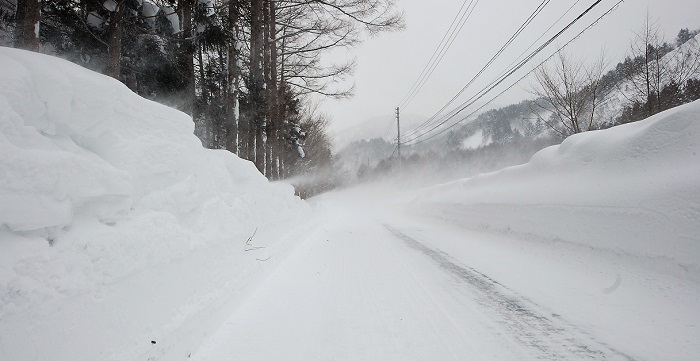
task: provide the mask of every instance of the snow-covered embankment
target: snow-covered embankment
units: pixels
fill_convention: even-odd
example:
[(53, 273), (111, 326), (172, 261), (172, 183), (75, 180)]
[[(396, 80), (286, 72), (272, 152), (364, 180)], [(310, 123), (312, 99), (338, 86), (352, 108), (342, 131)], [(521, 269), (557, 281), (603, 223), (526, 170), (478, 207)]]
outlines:
[(662, 113), (640, 122), (570, 137), (560, 145), (547, 148), (534, 155), (529, 163), (424, 190), (413, 202), (413, 209), (424, 218), (441, 218), (460, 229), (473, 229), (471, 237), (444, 226), (432, 232), (428, 243), (471, 267), (475, 268), (564, 318), (636, 359), (658, 359), (691, 360), (697, 358), (700, 314), (700, 161), (700, 100)]
[[(157, 359), (162, 356), (183, 358), (219, 320), (216, 312), (235, 303), (290, 248), (292, 236), (282, 237), (282, 230), (295, 224), (308, 210), (288, 186), (271, 184), (250, 164), (227, 152), (204, 149), (193, 133), (193, 122), (186, 114), (138, 97), (119, 82), (59, 59), (0, 47), (0, 238), (0, 360), (108, 360)], [(254, 251), (244, 251), (246, 240), (258, 229), (249, 245)]]
[(695, 277), (700, 276), (700, 100), (659, 114), (646, 120), (605, 130), (585, 133), (569, 137), (561, 145), (549, 147), (539, 152), (526, 164), (436, 187), (427, 191), (416, 203), (439, 210), (445, 217), (459, 220), (460, 224), (479, 229), (488, 228), (548, 240), (558, 240), (586, 247), (624, 253), (651, 260), (669, 261), (689, 271)]
[(547, 148), (535, 154), (529, 163), (423, 190), (413, 199), (410, 208), (424, 219), (442, 219), (448, 222), (428, 231), (427, 227), (417, 228), (415, 234), (431, 234), (424, 238), (429, 245), (488, 275), (511, 289), (552, 310), (552, 316), (561, 317), (635, 359), (695, 360), (699, 352), (700, 292), (700, 100), (670, 110), (636, 123), (570, 137), (560, 145)]

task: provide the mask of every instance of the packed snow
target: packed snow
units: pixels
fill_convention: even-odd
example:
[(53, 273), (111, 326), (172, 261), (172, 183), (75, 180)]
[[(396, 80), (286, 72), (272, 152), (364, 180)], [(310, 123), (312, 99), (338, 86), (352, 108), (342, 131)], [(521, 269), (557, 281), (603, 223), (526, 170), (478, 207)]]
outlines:
[(322, 216), (321, 225), (251, 298), (231, 314), (229, 321), (192, 357), (199, 361), (241, 358), (249, 360), (297, 360), (320, 359), (347, 360), (526, 360), (530, 359), (575, 360), (695, 360), (700, 353), (700, 228), (700, 163), (697, 156), (700, 137), (700, 101), (634, 124), (578, 135), (536, 154), (528, 164), (426, 189), (403, 191), (399, 185), (416, 174), (406, 174), (382, 185), (369, 185), (317, 197), (312, 202)]
[(400, 187), (413, 173), (381, 184), (368, 184), (319, 196), (306, 203), (293, 196), (290, 186), (267, 182), (250, 163), (223, 151), (202, 149), (188, 116), (136, 96), (118, 82), (55, 58), (0, 48), (0, 181), (0, 359), (5, 360), (391, 360), (522, 360), (526, 359), (607, 360), (696, 360), (700, 354), (700, 102), (684, 105), (637, 123), (573, 136), (536, 154), (527, 164), (427, 188)]
[(424, 190), (411, 203), (414, 212), (426, 218), (434, 217), (477, 233), (475, 237), (460, 236), (458, 231), (434, 230), (427, 243), (495, 278), (531, 299), (550, 308), (635, 359), (694, 360), (700, 355), (700, 147), (700, 100), (656, 115), (644, 121), (569, 137), (560, 145), (547, 148), (536, 154), (529, 163)]
[[(225, 151), (204, 149), (193, 133), (193, 120), (183, 113), (139, 97), (115, 80), (89, 71), (63, 60), (2, 47), (0, 51), (0, 177), (0, 360), (118, 360), (139, 359), (154, 352), (166, 355), (178, 348), (191, 347), (201, 324), (210, 323), (220, 306), (239, 299), (244, 290), (260, 279), (279, 257), (274, 256), (288, 245), (293, 233), (281, 233), (286, 226), (293, 230), (309, 208), (294, 195), (291, 186), (269, 183), (251, 164)], [(245, 252), (246, 242), (255, 232), (250, 244), (257, 250)]]
[(700, 101), (667, 111), (643, 121), (600, 131), (584, 133), (567, 138), (561, 145), (549, 147), (537, 153), (527, 164), (439, 186), (424, 196), (427, 204), (449, 205), (459, 208), (460, 223), (475, 227), (481, 225), (551, 239), (559, 239), (594, 248), (619, 251), (642, 257), (668, 260), (698, 275), (700, 256), (700, 170), (700, 120)]

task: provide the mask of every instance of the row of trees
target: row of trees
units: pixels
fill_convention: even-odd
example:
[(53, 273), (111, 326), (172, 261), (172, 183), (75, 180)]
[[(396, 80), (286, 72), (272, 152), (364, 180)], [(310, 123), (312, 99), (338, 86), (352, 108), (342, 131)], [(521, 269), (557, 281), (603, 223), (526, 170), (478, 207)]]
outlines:
[[(658, 26), (647, 17), (644, 26), (631, 43), (629, 56), (612, 70), (604, 72), (608, 65), (603, 55), (594, 64), (586, 64), (582, 61), (574, 59), (560, 52), (554, 60), (535, 69), (535, 85), (532, 92), (538, 99), (533, 110), (547, 126), (562, 137), (585, 131), (604, 128), (643, 119), (662, 111), (700, 98), (700, 46), (694, 37), (699, 32), (683, 29), (679, 33), (674, 44), (667, 43), (660, 34)], [(626, 103), (619, 114), (611, 119), (605, 119), (599, 116), (600, 109), (610, 100), (612, 94), (620, 94)]]
[(353, 92), (345, 81), (353, 69), (353, 62), (332, 63), (324, 60), (324, 54), (338, 48), (354, 46), (364, 35), (399, 29), (402, 25), (402, 14), (395, 10), (394, 0), (25, 0), (0, 0), (0, 29), (15, 47), (55, 54), (118, 79), (140, 95), (173, 106), (192, 115), (196, 125), (196, 133), (206, 147), (226, 149), (254, 162), (258, 169), (273, 180), (329, 165), (330, 141), (325, 133), (326, 119), (313, 110), (309, 94), (340, 98), (348, 96)]

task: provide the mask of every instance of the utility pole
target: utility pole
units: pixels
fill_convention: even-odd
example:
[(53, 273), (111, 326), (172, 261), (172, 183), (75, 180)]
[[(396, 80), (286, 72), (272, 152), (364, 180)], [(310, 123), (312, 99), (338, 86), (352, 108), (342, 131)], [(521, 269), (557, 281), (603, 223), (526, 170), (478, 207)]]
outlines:
[(401, 163), (401, 147), (400, 128), (400, 118), (399, 107), (396, 107), (396, 111), (397, 131), (397, 148), (398, 152), (399, 166)]

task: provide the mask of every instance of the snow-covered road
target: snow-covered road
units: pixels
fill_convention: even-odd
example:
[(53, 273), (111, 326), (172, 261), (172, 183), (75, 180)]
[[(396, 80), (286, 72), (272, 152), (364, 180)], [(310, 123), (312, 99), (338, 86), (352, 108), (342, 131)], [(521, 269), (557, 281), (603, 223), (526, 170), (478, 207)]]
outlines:
[(290, 185), (269, 182), (253, 165), (224, 150), (206, 150), (192, 133), (195, 125), (187, 115), (136, 96), (121, 83), (62, 60), (15, 49), (0, 49), (0, 120), (0, 294), (0, 360), (114, 360), (266, 360), (447, 360), (614, 359), (696, 361), (700, 355), (700, 101), (680, 106), (638, 122), (569, 137), (560, 144), (540, 151), (526, 164), (430, 187), (418, 186), (421, 174), (402, 174), (395, 178), (326, 194), (307, 203), (295, 197)]
[[(462, 262), (423, 241), (432, 237), (441, 237), (436, 222), (411, 218), (406, 214), (392, 217), (388, 209), (359, 207), (356, 195), (333, 196), (328, 201), (317, 231), (308, 237), (270, 277), (191, 358), (198, 361), (231, 359), (246, 360), (453, 360), (594, 359), (617, 360), (634, 359), (607, 341), (591, 334), (585, 327), (579, 327), (546, 305), (541, 305), (478, 269)], [(463, 232), (452, 236), (478, 237), (478, 233)]]

